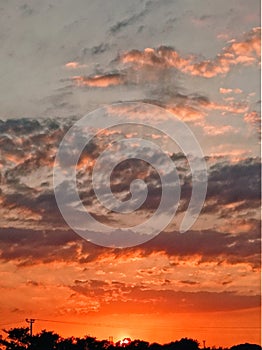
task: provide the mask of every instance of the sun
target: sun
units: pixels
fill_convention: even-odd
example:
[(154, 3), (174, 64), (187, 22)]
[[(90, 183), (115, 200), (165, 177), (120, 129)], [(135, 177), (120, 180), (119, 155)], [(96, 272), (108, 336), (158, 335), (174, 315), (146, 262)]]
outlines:
[(127, 337), (125, 338), (124, 339), (120, 341), (121, 346), (126, 345), (128, 345), (131, 341), (131, 339)]
[(124, 339), (118, 341), (116, 344), (119, 346), (124, 347), (128, 346), (131, 342), (131, 338), (127, 337), (122, 338)]

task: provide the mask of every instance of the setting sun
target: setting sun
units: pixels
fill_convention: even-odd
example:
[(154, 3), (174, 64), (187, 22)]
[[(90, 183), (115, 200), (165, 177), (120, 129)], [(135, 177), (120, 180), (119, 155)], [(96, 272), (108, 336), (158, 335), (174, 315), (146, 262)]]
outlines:
[(130, 344), (131, 343), (131, 339), (128, 337), (124, 337), (123, 339), (119, 341), (121, 347), (122, 346), (124, 347)]

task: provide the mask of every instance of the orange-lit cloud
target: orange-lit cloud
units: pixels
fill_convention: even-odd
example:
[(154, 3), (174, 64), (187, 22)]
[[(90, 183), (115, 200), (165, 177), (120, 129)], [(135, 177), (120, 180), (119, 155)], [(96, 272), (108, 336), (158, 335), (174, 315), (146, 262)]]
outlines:
[(255, 131), (255, 132), (258, 136), (260, 139), (261, 131), (261, 114), (260, 114), (256, 111), (249, 111), (251, 112), (247, 112), (244, 116), (244, 121), (250, 126), (250, 130)]
[(79, 64), (81, 63), (74, 61), (73, 61), (66, 63), (64, 66), (65, 68), (70, 69), (75, 69), (84, 68), (87, 66), (84, 64)]
[[(23, 151), (16, 144), (15, 133), (8, 122), (0, 124), (5, 133), (8, 127), (9, 141), (2, 144), (3, 166), (1, 181), (4, 186), (2, 190), (2, 202), (7, 211), (1, 210), (1, 216), (5, 223), (11, 218), (16, 219), (14, 226), (19, 227), (25, 223), (24, 215), (33, 219), (38, 218), (40, 227), (48, 227), (61, 228), (65, 226), (57, 207), (52, 189), (52, 167), (57, 147), (65, 131), (63, 125), (42, 124), (27, 120), (23, 120), (19, 123), (13, 124), (20, 129), (19, 146), (23, 145)], [(99, 217), (99, 221), (110, 221), (114, 226), (116, 221), (127, 226), (141, 222), (156, 209), (161, 198), (161, 186), (156, 172), (141, 162), (131, 162), (130, 160), (115, 168), (111, 180), (111, 188), (114, 194), (124, 199), (130, 195), (130, 183), (136, 178), (141, 178), (150, 186), (146, 202), (133, 216), (126, 217), (110, 212), (100, 204), (92, 190), (92, 185), (90, 178), (96, 159), (100, 153), (123, 134), (118, 130), (109, 130), (100, 132), (92, 143), (84, 149), (77, 166), (80, 193), (83, 203), (92, 214)], [(216, 194), (216, 205), (208, 205), (209, 209), (208, 215), (213, 215), (215, 208), (218, 214), (223, 206), (234, 201), (233, 189), (245, 203), (245, 207), (253, 207), (255, 211), (259, 203), (256, 193), (259, 183), (256, 172), (258, 168), (257, 160), (250, 158), (250, 153), (237, 150), (230, 150), (230, 143), (221, 148), (217, 147), (211, 151), (212, 160), (207, 162), (211, 171), (216, 166), (217, 181), (212, 182), (210, 177), (208, 187), (214, 189), (221, 185), (224, 190)], [(228, 124), (216, 125), (209, 122), (207, 115), (211, 110), (227, 111), (241, 113), (245, 110), (245, 107), (233, 104), (226, 105), (210, 102), (204, 99), (198, 99), (198, 103), (193, 99), (187, 99), (185, 104), (179, 104), (165, 107), (182, 119), (201, 127), (205, 135), (216, 136), (236, 133), (239, 129)], [(191, 183), (187, 179), (188, 166), (185, 159), (181, 159), (179, 153), (169, 154), (178, 167), (182, 187), (181, 206), (177, 212), (181, 213), (185, 211), (191, 192)], [(226, 169), (231, 175), (225, 180), (219, 166), (223, 160), (228, 162)], [(149, 136), (166, 147), (168, 140), (153, 133)], [(126, 137), (135, 136), (136, 128), (133, 133), (130, 127), (127, 131)], [(235, 177), (236, 172), (234, 166), (241, 170), (241, 176)], [(70, 153), (74, 149), (69, 149), (67, 166), (70, 166)], [(239, 213), (243, 213), (244, 205), (237, 207)], [(125, 113), (126, 111), (117, 109), (117, 113)], [(5, 162), (9, 158), (18, 162)], [(137, 121), (141, 117), (141, 113), (137, 113)], [(7, 213), (9, 209), (13, 212), (11, 216)], [(228, 187), (229, 177), (232, 184)], [(252, 114), (248, 117), (254, 119), (254, 115)], [(7, 141), (4, 133), (3, 140)], [(246, 186), (241, 186), (244, 181)], [(70, 188), (67, 193), (70, 195)], [(35, 213), (34, 218), (31, 212)], [(244, 161), (249, 158), (249, 162)], [(197, 105), (201, 106), (198, 110)], [(39, 176), (40, 172), (43, 176)]]
[(230, 71), (231, 67), (238, 64), (249, 65), (259, 62), (261, 46), (260, 28), (255, 28), (244, 36), (242, 41), (233, 40), (221, 53), (216, 56), (214, 60), (205, 60), (200, 62), (196, 62), (196, 57), (193, 56), (183, 57), (176, 51), (169, 47), (160, 47), (156, 49), (152, 48), (147, 48), (142, 51), (134, 50), (125, 53), (120, 57), (120, 61), (125, 64), (132, 64), (136, 70), (144, 66), (153, 66), (157, 68), (176, 68), (184, 73), (196, 76), (201, 76), (207, 78), (211, 78), (221, 74), (226, 74)]
[(77, 165), (77, 170), (79, 170), (83, 168), (93, 168), (95, 163), (95, 160), (90, 157), (86, 155), (84, 155), (80, 157), (78, 162)]
[(253, 112), (246, 113), (244, 117), (244, 119), (248, 124), (255, 125), (260, 125), (261, 119), (260, 115), (255, 111), (251, 111)]
[(257, 222), (254, 220), (249, 220), (245, 218), (238, 218), (229, 221), (224, 224), (221, 228), (222, 231), (226, 231), (231, 233), (233, 234), (237, 234), (240, 232), (251, 232), (257, 230)]
[(214, 110), (218, 111), (227, 112), (235, 114), (243, 114), (247, 112), (249, 107), (248, 106), (247, 104), (240, 103), (230, 102), (226, 104), (221, 104), (216, 102), (208, 101), (210, 102), (206, 102), (202, 103), (202, 107), (208, 110)]
[[(172, 103), (172, 99), (169, 103), (162, 103), (154, 101), (149, 101), (149, 103), (156, 104), (170, 112), (183, 121), (192, 123), (198, 126), (201, 126), (204, 132), (211, 135), (214, 134), (218, 135), (233, 131), (233, 127), (229, 125), (225, 126), (216, 125), (212, 126), (213, 125), (208, 124), (208, 117), (212, 111), (219, 111), (222, 115), (226, 115), (227, 113), (243, 115), (248, 112), (249, 107), (247, 103), (239, 103), (235, 102), (234, 98), (228, 100), (223, 103), (216, 102), (203, 99), (196, 100), (188, 98), (181, 103)], [(143, 116), (141, 113), (141, 119)], [(235, 129), (234, 132), (238, 132)], [(213, 130), (214, 133), (210, 132)], [(139, 114), (137, 117), (139, 118)]]
[(186, 58), (182, 58), (176, 51), (171, 48), (164, 46), (157, 49), (147, 48), (142, 51), (137, 50), (133, 50), (125, 53), (120, 57), (120, 61), (125, 64), (134, 64), (134, 66), (138, 68), (144, 66), (153, 66), (157, 68), (163, 68), (174, 67), (178, 69), (183, 70), (192, 62), (193, 57)]
[(219, 91), (221, 94), (230, 94), (232, 93), (239, 94), (243, 92), (242, 90), (238, 88), (234, 89), (226, 88), (220, 88)]
[(184, 105), (177, 105), (173, 107), (166, 106), (166, 109), (172, 113), (173, 113), (180, 119), (186, 122), (195, 122), (203, 119), (207, 115), (206, 113), (195, 108), (190, 106)]
[(117, 73), (115, 74), (98, 75), (91, 77), (77, 76), (73, 77), (73, 79), (77, 85), (83, 87), (83, 86), (94, 87), (99, 87), (103, 88), (111, 86), (121, 85), (125, 83), (126, 81), (125, 76)]
[(220, 40), (228, 40), (229, 39), (229, 35), (225, 33), (221, 33), (217, 35), (217, 39)]
[(237, 149), (237, 148), (229, 150), (227, 149), (228, 147), (228, 145), (221, 145), (216, 147), (211, 150), (210, 157), (214, 157), (214, 161), (216, 162), (218, 158), (229, 158), (231, 163), (237, 163), (242, 161), (250, 156), (251, 152), (250, 150)]
[(208, 135), (214, 136), (223, 135), (228, 133), (233, 134), (233, 133), (237, 133), (237, 130), (230, 125), (216, 126), (218, 125), (209, 125), (206, 123), (201, 123), (201, 122), (197, 124), (197, 125), (201, 126), (204, 133)]
[[(127, 51), (119, 57), (119, 61), (122, 65), (122, 71), (119, 70), (115, 73), (108, 73), (91, 76), (75, 76), (72, 78), (76, 85), (80, 87), (95, 87), (104, 88), (131, 83), (139, 84), (148, 81), (156, 81), (161, 78), (161, 73), (159, 76), (159, 71), (171, 68), (175, 68), (180, 71), (186, 74), (208, 78), (212, 78), (221, 74), (227, 74), (233, 66), (240, 64), (247, 66), (260, 62), (260, 49), (261, 45), (260, 28), (255, 28), (245, 35), (241, 41), (231, 40), (225, 48), (212, 61), (211, 59), (200, 61), (194, 55), (183, 56), (171, 47), (162, 46), (158, 48), (146, 48), (142, 51), (136, 50)], [(220, 94), (228, 94), (230, 93), (239, 94), (243, 91), (237, 88), (233, 89), (220, 87)], [(77, 62), (70, 62), (66, 64), (66, 68), (74, 69), (84, 67)], [(152, 70), (150, 72), (146, 71), (148, 67)]]

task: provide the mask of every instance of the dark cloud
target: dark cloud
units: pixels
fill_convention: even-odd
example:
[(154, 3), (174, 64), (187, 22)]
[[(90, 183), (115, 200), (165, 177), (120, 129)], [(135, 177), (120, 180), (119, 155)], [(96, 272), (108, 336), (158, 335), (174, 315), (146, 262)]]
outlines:
[(154, 239), (140, 246), (142, 256), (143, 255), (149, 255), (155, 252), (161, 251), (170, 257), (173, 256), (181, 257), (200, 256), (199, 263), (207, 261), (213, 261), (218, 263), (225, 262), (232, 264), (244, 262), (252, 265), (255, 267), (260, 267), (260, 232), (239, 233), (234, 235), (210, 230), (206, 230), (204, 231), (189, 231), (183, 234), (174, 232), (172, 233), (161, 233)]
[(103, 53), (109, 49), (109, 45), (107, 44), (102, 43), (102, 44), (95, 46), (91, 49), (92, 54), (94, 54), (94, 55)]
[(1, 134), (4, 133), (13, 133), (17, 135), (21, 135), (30, 134), (34, 132), (39, 132), (41, 129), (41, 124), (36, 120), (35, 120), (23, 118), (19, 119), (11, 119), (4, 121), (0, 120), (0, 130)]
[(117, 309), (124, 313), (137, 313), (174, 312), (197, 312), (220, 311), (229, 311), (259, 307), (260, 303), (260, 295), (253, 296), (237, 295), (236, 293), (224, 292), (219, 293), (205, 292), (198, 292), (194, 293), (186, 292), (178, 292), (170, 290), (161, 291), (143, 290), (135, 289), (129, 294), (130, 300), (119, 302), (112, 301), (110, 304), (102, 305), (103, 312), (112, 311), (117, 305)]
[(0, 161), (4, 168), (5, 177), (7, 182), (17, 180), (19, 177), (28, 175), (30, 172), (35, 171), (43, 166), (48, 165), (50, 166), (54, 160), (55, 152), (68, 126), (66, 122), (62, 124), (54, 120), (48, 120), (40, 122), (33, 119), (17, 119), (15, 120), (0, 121), (0, 136), (1, 152)]
[[(235, 164), (221, 162), (211, 166), (208, 181), (207, 201), (203, 212), (209, 213), (221, 211), (220, 213), (222, 217), (230, 216), (234, 212), (241, 212), (242, 210), (259, 208), (260, 204), (261, 173), (260, 160), (256, 158), (249, 158), (241, 161)], [(238, 203), (239, 201), (239, 204), (232, 208), (223, 209), (223, 206), (227, 204)]]
[(74, 292), (79, 293), (90, 298), (95, 295), (100, 305), (100, 311), (104, 313), (116, 313), (116, 309), (118, 314), (125, 313), (135, 314), (177, 312), (192, 312), (229, 311), (259, 307), (260, 303), (260, 295), (251, 296), (245, 295), (239, 295), (235, 292), (207, 292), (203, 291), (199, 292), (176, 291), (167, 289), (165, 290), (156, 290), (140, 286), (129, 286), (125, 284), (102, 283), (98, 282), (92, 283), (88, 281), (83, 284), (77, 283), (70, 287)]
[[(6, 261), (14, 261), (18, 265), (22, 266), (29, 265), (33, 265), (39, 263), (48, 263), (56, 261), (72, 261), (77, 260), (77, 245), (80, 239), (74, 232), (70, 231), (43, 230), (23, 229), (18, 229), (12, 228), (6, 229), (2, 228), (0, 231), (0, 259)], [(68, 249), (64, 249), (68, 243), (69, 245)]]
[(189, 280), (181, 280), (183, 281), (178, 281), (181, 283), (187, 285), (193, 285), (200, 284), (198, 282)]
[(114, 35), (116, 34), (125, 28), (139, 21), (139, 25), (141, 25), (141, 20), (145, 15), (147, 13), (151, 3), (151, 1), (148, 1), (145, 5), (144, 9), (141, 12), (133, 14), (133, 15), (123, 19), (119, 21), (110, 28), (110, 33)]
[[(54, 232), (67, 231), (67, 227), (58, 209), (52, 186), (52, 168), (57, 148), (60, 141), (72, 122), (68, 121), (61, 122), (49, 120), (41, 122), (35, 120), (23, 119), (18, 122), (8, 121), (0, 123), (0, 137), (3, 147), (1, 158), (2, 169), (1, 182), (2, 219), (12, 222), (11, 226), (22, 227), (29, 223), (35, 227), (37, 221), (40, 230), (54, 228)], [(180, 235), (174, 232), (169, 235), (163, 233), (151, 241), (149, 245), (141, 245), (141, 251), (146, 255), (160, 250), (169, 255), (187, 256), (191, 254), (201, 255), (203, 259), (209, 259), (214, 260), (218, 257), (231, 263), (243, 261), (257, 266), (259, 253), (257, 232), (258, 228), (252, 220), (260, 204), (260, 160), (256, 158), (244, 159), (234, 163), (220, 159), (208, 159), (209, 169), (207, 198), (203, 210), (204, 214), (215, 215), (226, 220), (232, 220), (233, 214), (236, 227), (250, 227), (250, 233), (244, 233), (247, 229), (238, 236), (219, 233), (214, 231), (190, 232), (184, 235)], [(102, 208), (98, 202), (92, 187), (92, 173), (94, 162), (106, 147), (125, 136), (125, 131), (116, 130), (107, 134), (99, 135), (95, 138), (84, 149), (78, 163), (77, 181), (80, 196), (85, 206), (97, 220), (112, 224), (112, 233), (108, 236), (108, 240), (117, 239), (132, 241), (134, 234), (131, 229), (126, 235), (120, 230), (113, 228), (119, 218), (111, 211)], [(130, 159), (120, 163), (115, 167), (111, 177), (111, 190), (116, 197), (124, 201), (130, 199), (130, 185), (134, 179), (143, 179), (148, 187), (148, 198), (135, 214), (143, 217), (150, 217), (159, 204), (162, 192), (160, 177), (156, 170), (146, 162), (135, 159)], [(191, 177), (187, 160), (183, 154), (179, 152), (170, 156), (178, 170), (181, 184), (181, 202), (178, 210), (180, 213), (186, 211), (192, 190)], [(72, 193), (70, 187), (67, 183), (62, 183), (61, 187), (65, 200), (70, 201)], [(88, 262), (96, 258), (97, 254), (90, 253), (80, 255), (76, 258), (82, 263)], [(88, 238), (103, 241), (102, 236), (90, 230)], [(28, 240), (28, 248), (14, 250), (25, 259), (22, 252), (30, 252)], [(73, 250), (72, 256), (77, 256), (73, 245), (69, 250)], [(7, 253), (2, 252), (2, 258), (7, 259)], [(55, 256), (49, 252), (50, 262)], [(151, 159), (156, 161), (157, 155), (153, 154)], [(168, 181), (168, 185), (173, 186), (172, 181)], [(38, 176), (43, 171), (45, 176)], [(121, 219), (125, 222), (124, 213)], [(74, 151), (71, 146), (70, 152)]]
[[(63, 220), (57, 207), (52, 185), (52, 169), (58, 145), (70, 124), (46, 121), (41, 124), (37, 121), (24, 119), (17, 126), (16, 123), (2, 122), (2, 132), (1, 136), (3, 140), (3, 169), (1, 176), (4, 185), (2, 193), (3, 207), (11, 211), (28, 209), (41, 216), (39, 222), (58, 227), (64, 226)], [(116, 197), (121, 194), (122, 200), (127, 200), (130, 196), (130, 185), (133, 180), (139, 178), (145, 181), (148, 187), (149, 196), (141, 208), (142, 211), (153, 210), (157, 208), (161, 198), (161, 185), (160, 178), (155, 169), (146, 162), (134, 159), (130, 159), (117, 165), (114, 170), (111, 177), (111, 189)], [(92, 187), (92, 171), (95, 161), (104, 148), (126, 135), (122, 132), (116, 131), (115, 132), (96, 137), (85, 146), (79, 159), (77, 177), (80, 198), (87, 207), (92, 209), (93, 215), (106, 220), (110, 211), (106, 214), (96, 212), (96, 207), (92, 206), (96, 203), (96, 197)], [(174, 155), (172, 159), (182, 165), (180, 169), (181, 174), (187, 170), (184, 166), (185, 158), (180, 154)], [(71, 190), (67, 183), (63, 183), (60, 187), (66, 200), (70, 200)], [(68, 163), (63, 166), (71, 167), (71, 155), (74, 150), (71, 145), (67, 149), (68, 154), (65, 158)], [(17, 214), (17, 220), (26, 221), (30, 219)], [(152, 160), (157, 161), (157, 155), (153, 155)], [(7, 134), (9, 143), (4, 143)], [(45, 175), (38, 176), (41, 171)]]
[[(72, 231), (60, 230), (42, 230), (6, 228), (0, 230), (0, 259), (6, 261), (12, 260), (19, 265), (28, 265), (40, 263), (47, 263), (58, 261), (77, 262), (84, 265), (97, 260), (100, 256), (107, 255), (112, 256), (112, 259), (125, 256), (127, 260), (135, 253), (145, 257), (160, 252), (170, 257), (179, 257), (183, 258), (198, 257), (199, 264), (206, 262), (215, 262), (218, 264), (225, 262), (229, 264), (245, 263), (257, 268), (260, 266), (260, 232), (254, 232), (234, 234), (227, 234), (210, 230), (202, 231), (191, 231), (181, 234), (176, 232), (168, 233), (162, 233), (148, 242), (136, 247), (121, 249), (105, 248), (97, 246), (82, 239)], [(99, 238), (99, 234), (94, 232), (93, 235)]]

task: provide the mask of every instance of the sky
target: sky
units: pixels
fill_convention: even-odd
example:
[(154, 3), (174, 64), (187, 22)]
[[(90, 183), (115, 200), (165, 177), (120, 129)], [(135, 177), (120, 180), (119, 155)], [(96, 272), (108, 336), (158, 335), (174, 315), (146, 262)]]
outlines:
[[(26, 326), (25, 318), (35, 318), (34, 333), (44, 328), (55, 330), (64, 336), (89, 334), (100, 339), (128, 337), (163, 343), (186, 336), (206, 342), (207, 346), (217, 345), (228, 346), (243, 342), (260, 343), (260, 96), (260, 55), (261, 49), (260, 4), (258, 0), (182, 1), (160, 0), (97, 0), (9, 1), (0, 2), (1, 85), (0, 90), (0, 274), (0, 328)], [(180, 225), (187, 212), (192, 192), (194, 178), (190, 166), (190, 154), (182, 152), (191, 141), (179, 135), (179, 124), (186, 125), (194, 135), (203, 153), (208, 175), (206, 198), (202, 210), (194, 224), (184, 233), (180, 233)], [(56, 202), (53, 179), (55, 160), (61, 141), (70, 128), (85, 116), (88, 126), (80, 131), (96, 129), (97, 135), (84, 147), (75, 165), (71, 159), (79, 150), (83, 135), (74, 137), (77, 142), (67, 147), (66, 160), (61, 166), (58, 183), (63, 203), (69, 203), (71, 222), (77, 223), (78, 235), (63, 217)], [(107, 179), (110, 183), (113, 195), (121, 202), (130, 200), (130, 185), (134, 179), (143, 180), (148, 187), (147, 199), (132, 213), (114, 212), (110, 206), (112, 197), (104, 196), (104, 203), (100, 202), (93, 187), (92, 172), (97, 169), (97, 189), (103, 192)], [(151, 236), (156, 224), (166, 223), (169, 210), (174, 204), (171, 193), (177, 184), (168, 167), (169, 161), (160, 154), (167, 156), (175, 166), (181, 193), (175, 217), (156, 235)], [(146, 232), (140, 232), (136, 227), (157, 213), (162, 193), (168, 193), (164, 211)], [(84, 224), (83, 208), (98, 221), (110, 227), (110, 234), (105, 237), (94, 226)], [(145, 153), (148, 143), (141, 146), (137, 140), (143, 138), (158, 145), (157, 150), (149, 152), (147, 163), (139, 158), (141, 150)], [(69, 174), (76, 165), (76, 184), (83, 207), (75, 204)], [(131, 125), (103, 130), (104, 126), (115, 122), (116, 118), (137, 122)], [(175, 139), (180, 137), (183, 147), (158, 130), (164, 124)], [(109, 147), (110, 153), (100, 165), (96, 159)], [(116, 165), (108, 180), (109, 160)], [(137, 182), (136, 193), (143, 193), (141, 182)], [(139, 104), (139, 109), (130, 109), (130, 102)], [(118, 145), (122, 138), (131, 142)], [(125, 160), (117, 160), (124, 155), (130, 156)], [(112, 241), (119, 243), (112, 247)]]

